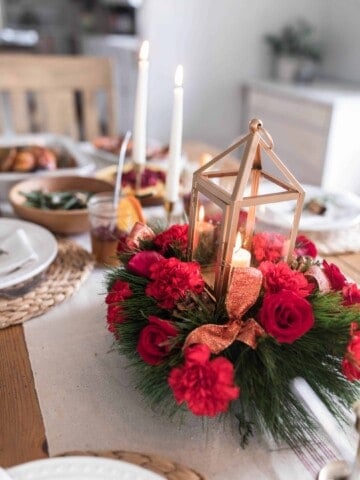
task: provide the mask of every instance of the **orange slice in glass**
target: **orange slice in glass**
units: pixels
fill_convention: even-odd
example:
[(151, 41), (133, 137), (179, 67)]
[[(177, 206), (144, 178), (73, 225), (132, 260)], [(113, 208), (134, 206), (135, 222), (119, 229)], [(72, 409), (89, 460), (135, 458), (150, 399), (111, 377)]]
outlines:
[(129, 232), (133, 226), (136, 222), (140, 222), (145, 223), (145, 219), (141, 205), (139, 201), (135, 196), (131, 195), (127, 195), (120, 198), (118, 206), (117, 221), (117, 225), (120, 230), (127, 232)]

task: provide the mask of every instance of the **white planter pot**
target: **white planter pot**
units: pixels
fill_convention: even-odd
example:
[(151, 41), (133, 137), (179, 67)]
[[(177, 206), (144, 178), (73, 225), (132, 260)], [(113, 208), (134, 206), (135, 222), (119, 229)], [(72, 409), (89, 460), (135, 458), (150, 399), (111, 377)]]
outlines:
[(292, 82), (296, 81), (303, 82), (311, 82), (315, 78), (317, 71), (317, 64), (312, 60), (308, 58), (301, 57), (297, 57), (285, 55), (282, 55), (275, 58), (275, 79), (285, 82)]
[(299, 67), (300, 62), (299, 58), (290, 56), (281, 55), (281, 56), (276, 57), (275, 62), (276, 60), (275, 69), (275, 76), (278, 80), (286, 82), (291, 82), (295, 81)]

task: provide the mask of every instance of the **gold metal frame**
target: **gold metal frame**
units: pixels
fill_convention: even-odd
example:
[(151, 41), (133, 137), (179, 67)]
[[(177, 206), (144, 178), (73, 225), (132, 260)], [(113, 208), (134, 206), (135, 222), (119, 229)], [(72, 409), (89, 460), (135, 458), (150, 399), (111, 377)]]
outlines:
[[(246, 222), (244, 247), (250, 250), (252, 237), (254, 232), (256, 207), (259, 205), (292, 200), (296, 200), (296, 204), (286, 258), (289, 262), (293, 251), (305, 195), (303, 188), (275, 153), (273, 149), (274, 144), (270, 135), (263, 127), (261, 120), (253, 119), (249, 125), (250, 132), (199, 169), (194, 172), (191, 199), (189, 223), (188, 260), (194, 260), (194, 239), (199, 207), (199, 192), (220, 208), (224, 212), (219, 238), (219, 245), (217, 257), (214, 288), (208, 287), (209, 292), (214, 295), (215, 299), (220, 299), (226, 295), (231, 271), (231, 262), (236, 239), (238, 220), (241, 208), (245, 207), (249, 208)], [(242, 145), (245, 147), (242, 159), (239, 162), (239, 168), (230, 170), (208, 170), (214, 165)], [(261, 161), (261, 151), (265, 151), (286, 180), (285, 181), (263, 171)], [(284, 190), (283, 191), (267, 194), (258, 194), (261, 176)], [(231, 193), (214, 183), (214, 178), (236, 177), (234, 187)], [(250, 182), (250, 196), (244, 196), (246, 187)]]

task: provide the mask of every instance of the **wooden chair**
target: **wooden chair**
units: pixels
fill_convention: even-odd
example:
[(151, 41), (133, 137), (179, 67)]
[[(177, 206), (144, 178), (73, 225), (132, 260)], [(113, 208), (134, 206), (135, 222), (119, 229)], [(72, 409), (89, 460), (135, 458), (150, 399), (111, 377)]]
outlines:
[(65, 134), (77, 139), (91, 140), (101, 134), (114, 134), (114, 121), (112, 77), (112, 68), (110, 59), (99, 57), (73, 56), (54, 56), (11, 54), (0, 54), (0, 90), (3, 102), (0, 106), (0, 128), (2, 132), (11, 130), (16, 133), (47, 132)]

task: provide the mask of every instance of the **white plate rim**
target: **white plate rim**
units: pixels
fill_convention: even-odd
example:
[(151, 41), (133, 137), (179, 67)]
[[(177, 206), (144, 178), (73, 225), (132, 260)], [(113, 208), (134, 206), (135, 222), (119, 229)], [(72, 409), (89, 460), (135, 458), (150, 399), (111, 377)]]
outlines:
[[(349, 202), (352, 202), (357, 211), (358, 212), (351, 217), (345, 217), (341, 219), (331, 219), (327, 222), (321, 222), (322, 218), (318, 215), (313, 215), (313, 218), (303, 216), (300, 218), (299, 229), (301, 231), (307, 231), (320, 232), (345, 229), (355, 225), (360, 224), (360, 197), (354, 193), (347, 191), (334, 191), (318, 186), (305, 184), (303, 186), (305, 193), (308, 191), (312, 197), (313, 196), (327, 195), (340, 198), (345, 199)], [(265, 208), (264, 212), (257, 213), (258, 220), (264, 223), (274, 225), (275, 227), (288, 228), (291, 226), (291, 222), (284, 221), (289, 220), (286, 216), (282, 217), (279, 215), (278, 220), (272, 211), (271, 218), (267, 218), (266, 209)], [(305, 203), (306, 201), (306, 195), (305, 196)]]
[[(118, 162), (118, 155), (113, 154), (104, 150), (96, 148), (91, 142), (85, 142), (80, 142), (80, 148), (85, 154), (90, 155), (101, 160), (108, 162), (113, 164)], [(148, 139), (147, 141), (149, 146), (152, 147), (160, 148), (164, 145), (160, 141), (153, 139)], [(154, 159), (149, 159), (148, 162), (159, 160), (155, 157)]]
[[(90, 480), (98, 478), (100, 480), (108, 479), (111, 480), (141, 480), (163, 480), (164, 477), (131, 463), (116, 459), (86, 456), (70, 456), (63, 457), (43, 459), (32, 461), (9, 468), (7, 472), (13, 480), (32, 480), (35, 478), (39, 480), (50, 480), (71, 478), (73, 480), (76, 478), (83, 479), (91, 472)], [(76, 477), (77, 474), (82, 477)]]
[(29, 222), (18, 219), (6, 218), (0, 218), (0, 238), (3, 238), (1, 226), (4, 225), (8, 226), (8, 231), (14, 230), (21, 227), (27, 235), (32, 247), (39, 257), (38, 259), (13, 272), (6, 275), (0, 276), (0, 290), (17, 284), (30, 279), (42, 272), (49, 266), (56, 256), (58, 251), (58, 247), (57, 242), (53, 234), (42, 226)]

